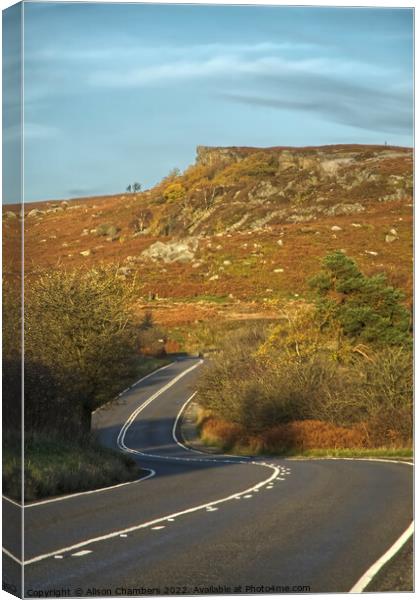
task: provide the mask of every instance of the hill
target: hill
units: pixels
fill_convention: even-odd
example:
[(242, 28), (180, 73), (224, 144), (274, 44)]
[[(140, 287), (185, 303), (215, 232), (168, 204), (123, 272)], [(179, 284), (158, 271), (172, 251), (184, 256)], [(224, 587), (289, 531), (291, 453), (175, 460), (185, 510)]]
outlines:
[[(235, 318), (272, 315), (272, 300), (302, 298), (307, 292), (306, 279), (319, 268), (319, 259), (328, 252), (339, 249), (354, 257), (367, 275), (385, 271), (393, 285), (403, 288), (409, 298), (412, 291), (412, 242), (413, 158), (411, 149), (385, 146), (336, 145), (331, 146), (299, 148), (197, 147), (197, 161), (182, 173), (175, 169), (154, 188), (141, 193), (38, 203), (25, 205), (25, 262), (28, 275), (39, 267), (70, 268), (81, 264), (91, 266), (99, 261), (119, 263), (122, 278), (138, 275), (142, 296), (139, 300), (139, 310), (151, 305), (159, 319), (167, 323), (213, 319), (225, 315)], [(3, 207), (4, 241), (17, 236), (20, 222), (16, 207)], [(5, 253), (6, 274), (13, 269), (13, 259)]]

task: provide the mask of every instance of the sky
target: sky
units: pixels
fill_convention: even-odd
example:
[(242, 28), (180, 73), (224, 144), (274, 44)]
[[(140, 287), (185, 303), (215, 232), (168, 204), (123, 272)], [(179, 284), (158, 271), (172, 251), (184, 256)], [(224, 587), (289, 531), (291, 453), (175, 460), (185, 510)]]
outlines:
[[(411, 9), (186, 5), (24, 3), (24, 47), (25, 201), (118, 193), (137, 180), (147, 190), (174, 168), (184, 169), (195, 160), (196, 145), (292, 146), (353, 143), (412, 145), (413, 42)], [(11, 149), (18, 131), (6, 119), (5, 142)], [(4, 201), (16, 201), (6, 180)]]

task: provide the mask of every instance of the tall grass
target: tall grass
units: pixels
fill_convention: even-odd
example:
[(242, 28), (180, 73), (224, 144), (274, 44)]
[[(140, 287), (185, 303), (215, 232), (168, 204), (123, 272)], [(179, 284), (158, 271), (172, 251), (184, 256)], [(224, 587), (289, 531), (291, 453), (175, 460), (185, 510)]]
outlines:
[[(93, 436), (82, 439), (65, 439), (61, 436), (53, 436), (49, 433), (37, 433), (25, 438), (24, 477), (25, 501), (29, 501), (69, 493), (94, 489), (132, 480), (138, 478), (140, 470), (133, 459), (118, 452), (102, 447)], [(3, 490), (6, 495), (19, 499), (21, 493), (18, 474), (20, 470), (20, 458), (19, 449), (6, 446), (3, 452)]]

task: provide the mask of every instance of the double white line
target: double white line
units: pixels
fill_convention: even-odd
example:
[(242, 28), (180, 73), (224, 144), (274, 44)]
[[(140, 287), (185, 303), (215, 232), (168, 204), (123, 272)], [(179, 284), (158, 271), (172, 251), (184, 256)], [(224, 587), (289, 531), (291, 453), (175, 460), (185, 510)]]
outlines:
[[(266, 485), (277, 477), (280, 471), (277, 467), (260, 462), (252, 462), (251, 464), (258, 465), (274, 470), (270, 477), (251, 487), (214, 501), (196, 506), (149, 521), (103, 535), (92, 538), (36, 556), (30, 559), (22, 561), (5, 549), (3, 549), (7, 555), (20, 564), (24, 566), (39, 562), (45, 559), (81, 548), (92, 544), (110, 539), (156, 525), (183, 515), (203, 510), (239, 497), (247, 494)], [(219, 459), (207, 459), (173, 457), (148, 454), (142, 452), (128, 447), (125, 443), (125, 437), (128, 430), (139, 414), (154, 400), (174, 385), (183, 377), (202, 364), (202, 359), (200, 362), (196, 363), (175, 377), (151, 396), (129, 416), (120, 431), (117, 440), (118, 447), (125, 452), (133, 453), (145, 456), (171, 460), (198, 461), (230, 463), (238, 464), (238, 461)], [(243, 460), (241, 463), (248, 462)]]

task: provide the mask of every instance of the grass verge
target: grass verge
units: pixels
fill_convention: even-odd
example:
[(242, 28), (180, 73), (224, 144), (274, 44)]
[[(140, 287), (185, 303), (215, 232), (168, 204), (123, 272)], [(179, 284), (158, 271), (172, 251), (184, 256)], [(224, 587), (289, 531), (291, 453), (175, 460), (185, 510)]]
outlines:
[[(133, 459), (118, 452), (100, 446), (93, 435), (83, 440), (65, 439), (45, 433), (39, 433), (25, 439), (24, 475), (25, 481), (25, 501), (29, 501), (69, 493), (91, 490), (133, 480), (140, 477), (140, 470)], [(20, 449), (16, 446), (7, 446), (3, 450), (3, 492), (8, 496), (15, 499), (20, 499)]]
[(254, 447), (244, 446), (230, 446), (220, 440), (218, 444), (215, 438), (200, 437), (204, 446), (208, 446), (214, 449), (217, 445), (220, 452), (231, 452), (235, 454), (244, 456), (251, 455), (255, 455), (274, 456), (299, 459), (315, 458), (374, 458), (391, 459), (405, 461), (413, 458), (413, 450), (410, 448), (397, 448), (391, 449), (385, 448), (363, 449), (340, 448), (322, 449), (310, 449), (303, 451), (300, 449), (288, 449), (284, 451), (275, 452), (259, 451)]
[[(78, 439), (74, 437), (67, 439), (62, 435), (50, 431), (34, 433), (25, 437), (24, 454), (25, 502), (70, 493), (92, 490), (134, 480), (141, 476), (141, 471), (133, 459), (117, 451), (102, 447), (93, 435)], [(12, 499), (21, 500), (21, 446), (17, 438), (10, 437), (3, 443), (3, 492)], [(138, 361), (135, 381), (142, 377), (171, 362), (170, 358), (141, 357)], [(119, 390), (133, 383), (133, 378), (118, 381)]]
[(306, 458), (379, 458), (397, 459), (405, 460), (413, 458), (413, 452), (412, 448), (397, 448), (393, 449), (383, 448), (376, 448), (374, 449), (318, 449), (303, 451), (297, 451), (292, 453), (290, 456)]
[(197, 406), (194, 416), (198, 435), (202, 444), (208, 447), (213, 451), (217, 448), (222, 452), (232, 452), (238, 455), (252, 455), (275, 456), (295, 458), (377, 458), (399, 460), (410, 460), (413, 456), (413, 449), (408, 445), (402, 445), (388, 446), (384, 444), (376, 447), (363, 446), (364, 439), (357, 435), (358, 431), (350, 428), (339, 427), (320, 421), (298, 421), (287, 423), (258, 434), (249, 435), (244, 427), (224, 420), (212, 417), (210, 413)]

